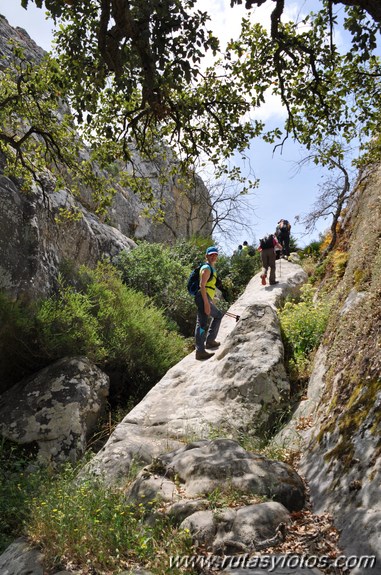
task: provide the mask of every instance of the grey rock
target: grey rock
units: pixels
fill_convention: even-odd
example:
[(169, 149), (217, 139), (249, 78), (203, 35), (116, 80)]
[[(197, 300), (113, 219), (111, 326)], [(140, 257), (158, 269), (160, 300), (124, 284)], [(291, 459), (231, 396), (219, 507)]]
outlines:
[(175, 483), (169, 479), (155, 475), (146, 477), (146, 471), (142, 471), (138, 479), (133, 483), (133, 487), (129, 495), (129, 500), (131, 501), (147, 503), (157, 500), (165, 502), (170, 502), (179, 501), (181, 497), (178, 492)]
[[(162, 467), (160, 477), (156, 472), (153, 477), (148, 473), (149, 467), (141, 472), (131, 489), (131, 494), (134, 499), (153, 497), (161, 497), (164, 501), (180, 499), (180, 494), (176, 493), (175, 482), (180, 483), (182, 496), (188, 498), (201, 497), (207, 495), (217, 488), (223, 491), (228, 487), (253, 495), (268, 497), (283, 504), (290, 511), (300, 510), (304, 507), (305, 499), (305, 491), (303, 482), (296, 472), (287, 464), (277, 461), (270, 460), (259, 454), (248, 452), (235, 441), (227, 439), (206, 440), (192, 443), (172, 452), (161, 455), (158, 460)], [(153, 463), (154, 470), (158, 467), (158, 462)], [(172, 480), (173, 489), (168, 488)]]
[(208, 500), (204, 499), (196, 499), (194, 500), (182, 500), (171, 505), (166, 508), (166, 513), (173, 521), (177, 525), (179, 524), (187, 517), (198, 511), (204, 510), (208, 508), (209, 504)]
[(341, 314), (344, 315), (349, 311), (360, 304), (362, 300), (366, 297), (366, 293), (364, 292), (359, 292), (354, 288), (353, 288), (348, 295), (341, 309)]
[(318, 409), (324, 392), (326, 368), (327, 351), (323, 345), (318, 348), (315, 356), (313, 369), (309, 381), (306, 396), (298, 405), (293, 414), (290, 420), (275, 436), (271, 441), (273, 445), (277, 445), (295, 451), (304, 450), (308, 442), (313, 427), (317, 422), (319, 418), (319, 413)]
[(1, 435), (20, 444), (38, 443), (40, 460), (45, 462), (54, 461), (75, 461), (84, 454), (87, 439), (94, 430), (100, 415), (105, 407), (109, 389), (109, 378), (86, 358), (64, 358), (47, 367), (34, 376), (21, 381), (0, 396), (0, 427)]
[[(68, 261), (93, 266), (104, 257), (114, 259), (123, 250), (130, 250), (137, 245), (114, 228), (101, 222), (98, 218), (86, 210), (68, 192), (52, 193), (46, 200), (40, 188), (35, 187), (34, 191), (27, 194), (20, 192), (10, 179), (0, 175), (0, 199), (2, 206), (0, 214), (0, 288), (16, 299), (21, 296), (32, 298), (48, 295), (56, 284), (57, 276), (61, 265)], [(83, 217), (78, 221), (58, 224), (55, 219), (61, 208), (75, 207)], [(47, 209), (46, 201), (50, 202), (50, 213)]]
[(43, 556), (37, 549), (32, 547), (24, 538), (19, 538), (10, 545), (8, 547), (0, 557), (0, 575), (44, 575), (43, 562)]
[(274, 502), (266, 502), (235, 509), (222, 509), (197, 512), (185, 519), (181, 524), (181, 528), (189, 530), (195, 542), (199, 545), (204, 545), (215, 553), (227, 555), (245, 552), (255, 551), (257, 545), (266, 540), (273, 538), (280, 524), (287, 524), (291, 516), (282, 504)]

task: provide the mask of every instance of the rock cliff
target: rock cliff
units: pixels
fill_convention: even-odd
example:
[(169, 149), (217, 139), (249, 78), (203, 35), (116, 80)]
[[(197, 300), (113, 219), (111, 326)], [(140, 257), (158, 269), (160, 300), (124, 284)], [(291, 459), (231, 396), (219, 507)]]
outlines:
[[(338, 243), (328, 262), (325, 276), (321, 288), (333, 301), (332, 312), (324, 342), (316, 355), (314, 371), (310, 379), (306, 399), (301, 402), (290, 423), (276, 438), (279, 443), (302, 451), (300, 470), (309, 483), (314, 508), (318, 513), (328, 512), (333, 514), (336, 525), (341, 531), (340, 544), (348, 555), (377, 555), (377, 564), (371, 573), (381, 573), (381, 416), (381, 211), (381, 169), (378, 165), (361, 176), (351, 199), (339, 236)], [(368, 573), (362, 566), (353, 569), (353, 573)]]

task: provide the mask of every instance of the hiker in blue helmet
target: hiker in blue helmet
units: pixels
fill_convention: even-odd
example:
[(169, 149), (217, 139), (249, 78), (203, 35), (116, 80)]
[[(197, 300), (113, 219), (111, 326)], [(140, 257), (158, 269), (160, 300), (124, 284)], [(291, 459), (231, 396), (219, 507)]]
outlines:
[[(197, 308), (197, 316), (195, 334), (196, 360), (201, 360), (208, 359), (214, 355), (204, 349), (217, 349), (220, 344), (216, 339), (223, 315), (223, 312), (218, 309), (213, 302), (216, 290), (217, 274), (215, 266), (218, 256), (218, 250), (215, 246), (207, 247), (205, 256), (206, 262), (200, 267), (200, 276), (199, 289), (195, 296), (195, 301)], [(208, 320), (210, 316), (212, 319), (208, 329)]]

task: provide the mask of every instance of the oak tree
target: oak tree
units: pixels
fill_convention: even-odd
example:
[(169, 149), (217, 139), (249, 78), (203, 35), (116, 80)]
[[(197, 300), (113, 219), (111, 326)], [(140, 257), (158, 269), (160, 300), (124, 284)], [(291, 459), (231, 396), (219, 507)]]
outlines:
[[(379, 1), (372, 0), (321, 0), (321, 9), (305, 16), (301, 22), (286, 20), (284, 12), (287, 0), (273, 0), (270, 32), (247, 18), (243, 21), (241, 36), (231, 41), (225, 53), (220, 52), (218, 40), (209, 29), (213, 24), (206, 11), (197, 10), (195, 0), (60, 0), (34, 0), (38, 7), (46, 7), (58, 25), (56, 36), (59, 64), (67, 83), (70, 106), (86, 139), (99, 156), (130, 161), (135, 147), (144, 158), (158, 157), (165, 146), (173, 149), (182, 163), (184, 174), (197, 158), (207, 158), (215, 167), (217, 176), (241, 175), (236, 171), (230, 174), (229, 161), (236, 153), (244, 153), (254, 138), (259, 136), (280, 145), (289, 137), (296, 139), (309, 148), (322, 143), (327, 136), (341, 138), (347, 142), (359, 137), (363, 146), (379, 131), (381, 76), (380, 60), (376, 55), (381, 23)], [(286, 124), (271, 130), (250, 113), (261, 107), (269, 93), (279, 97), (287, 112)], [(335, 30), (339, 24), (350, 34), (351, 45), (345, 50), (335, 43)], [(259, 7), (271, 0), (246, 0), (246, 8)], [(344, 7), (343, 20), (337, 10)], [(232, 9), (240, 0), (231, 0)], [(28, 0), (22, 0), (22, 5), (27, 8)]]

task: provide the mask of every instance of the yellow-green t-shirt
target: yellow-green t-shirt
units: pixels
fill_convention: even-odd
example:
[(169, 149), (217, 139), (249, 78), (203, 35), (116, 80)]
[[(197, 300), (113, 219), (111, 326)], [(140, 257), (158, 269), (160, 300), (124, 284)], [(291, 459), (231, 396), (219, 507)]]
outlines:
[(203, 270), (205, 269), (209, 269), (211, 273), (211, 274), (205, 287), (206, 287), (206, 291), (212, 300), (213, 299), (215, 295), (217, 276), (216, 270), (209, 264), (205, 262), (200, 269), (200, 285), (201, 283), (201, 275)]

